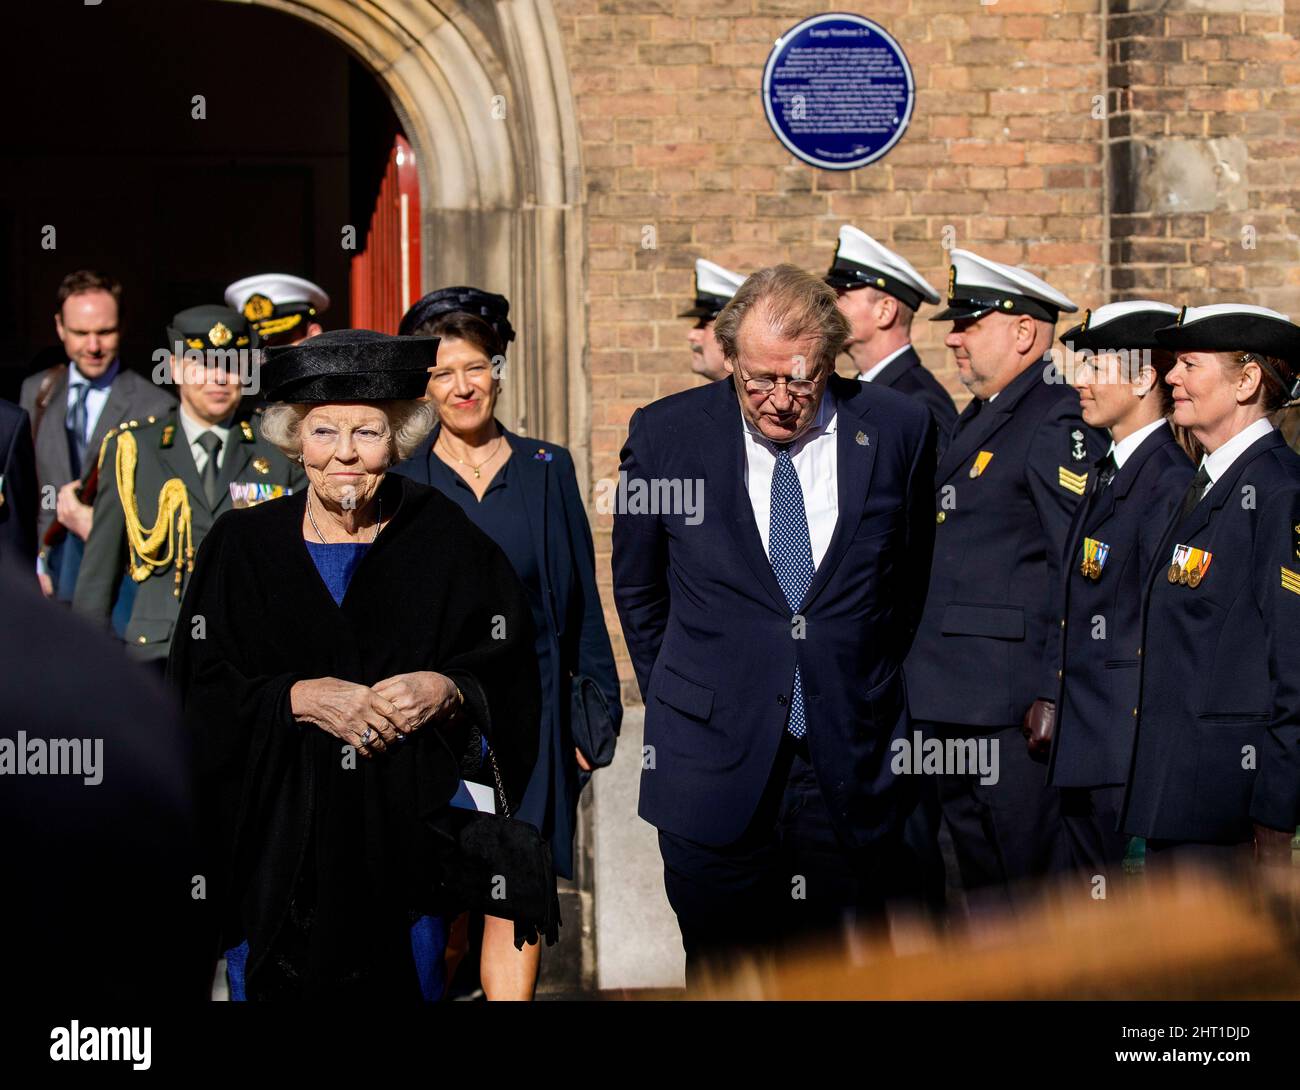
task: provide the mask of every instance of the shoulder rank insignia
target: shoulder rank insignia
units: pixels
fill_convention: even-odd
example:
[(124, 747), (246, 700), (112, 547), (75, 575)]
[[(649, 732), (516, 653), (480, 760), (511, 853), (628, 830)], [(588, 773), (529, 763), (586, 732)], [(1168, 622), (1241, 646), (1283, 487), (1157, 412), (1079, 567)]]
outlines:
[(254, 470), (258, 473), (264, 475), (268, 474), (270, 469), (270, 462), (265, 458), (260, 456), (253, 459), (251, 463)]
[(552, 453), (547, 451), (543, 448), (539, 448), (536, 454), (533, 456), (534, 460), (549, 462), (551, 462), (553, 458)]
[(170, 449), (173, 445), (176, 427), (172, 424), (166, 424), (162, 430), (160, 438), (160, 449)]
[(1083, 544), (1083, 558), (1080, 570), (1083, 576), (1095, 581), (1099, 580), (1109, 555), (1110, 545), (1091, 538), (1085, 538)]
[(242, 420), (239, 425), (243, 442), (250, 443), (255, 441), (255, 435), (251, 426), (248, 420)]
[(1088, 476), (1087, 471), (1081, 474), (1073, 472), (1061, 465), (1058, 469), (1058, 484), (1064, 489), (1080, 496), (1084, 494), (1087, 486)]
[(1071, 458), (1076, 462), (1080, 462), (1086, 460), (1087, 454), (1085, 443), (1085, 437), (1084, 433), (1081, 429), (1075, 428), (1070, 432), (1071, 446)]
[(1175, 547), (1167, 573), (1168, 583), (1187, 586), (1196, 589), (1207, 575), (1212, 559), (1212, 553), (1185, 545), (1179, 544)]
[(1300, 596), (1300, 573), (1297, 572), (1287, 567), (1281, 566), (1281, 584), (1282, 588)]
[(969, 471), (969, 477), (973, 479), (979, 477), (984, 471), (994, 456), (994, 452), (984, 451), (980, 451), (978, 454)]

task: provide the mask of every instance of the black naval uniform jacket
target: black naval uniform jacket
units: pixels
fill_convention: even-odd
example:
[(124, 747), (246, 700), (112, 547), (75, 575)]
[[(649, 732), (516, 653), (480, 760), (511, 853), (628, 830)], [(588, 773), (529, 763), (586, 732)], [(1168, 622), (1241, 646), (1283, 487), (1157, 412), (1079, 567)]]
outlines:
[[(1300, 824), (1300, 661), (1295, 640), (1300, 630), (1300, 459), (1274, 430), (1248, 447), (1213, 485), (1185, 520), (1176, 521), (1163, 536), (1146, 601), (1135, 743), (1121, 828), (1132, 836), (1204, 843), (1240, 843), (1253, 839), (1253, 822), (1283, 831)], [(1209, 551), (1211, 563), (1196, 587), (1168, 581), (1168, 569), (1178, 544)]]
[(995, 728), (1018, 724), (1034, 700), (1054, 696), (1059, 617), (1054, 608), (1066, 536), (1093, 462), (1107, 448), (1108, 440), (1081, 422), (1077, 393), (1064, 383), (1045, 359), (1029, 366), (990, 402), (972, 401), (962, 413), (936, 474), (936, 543), (924, 616), (905, 668), (911, 715), (920, 720)]
[(930, 411), (936, 425), (938, 452), (942, 456), (958, 416), (952, 396), (922, 363), (914, 348), (909, 345), (872, 380), (874, 384), (891, 388), (897, 391), (920, 399)]
[[(1191, 481), (1195, 470), (1165, 422), (1138, 444), (1107, 488), (1097, 489), (1095, 478), (1071, 525), (1064, 558), (1060, 615), (1065, 622), (1060, 631), (1055, 736), (1048, 771), (1048, 784), (1060, 787), (1092, 787), (1123, 783), (1127, 775), (1133, 747), (1133, 708), (1137, 702), (1142, 610), (1146, 587), (1164, 534)], [(1089, 538), (1108, 547), (1105, 562), (1096, 578), (1083, 574), (1085, 540)]]

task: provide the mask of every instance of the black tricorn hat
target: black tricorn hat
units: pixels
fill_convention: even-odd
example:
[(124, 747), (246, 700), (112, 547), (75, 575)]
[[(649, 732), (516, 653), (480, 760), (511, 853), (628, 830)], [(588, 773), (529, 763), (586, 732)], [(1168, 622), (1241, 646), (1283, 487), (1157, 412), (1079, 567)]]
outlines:
[(1113, 303), (1086, 311), (1082, 323), (1071, 327), (1059, 338), (1060, 342), (1076, 350), (1089, 350), (1093, 352), (1154, 349), (1160, 347), (1155, 331), (1168, 325), (1179, 314), (1177, 307), (1147, 299)]
[(509, 302), (505, 296), (468, 286), (442, 288), (425, 294), (410, 307), (399, 323), (399, 335), (412, 335), (417, 328), (445, 314), (461, 311), (479, 318), (492, 327), (504, 347), (514, 340), (515, 332), (508, 318)]
[(359, 401), (408, 400), (421, 397), (426, 392), (429, 370), (435, 365), (438, 339), (427, 337), (398, 337), (368, 330), (345, 329), (327, 332), (293, 345), (267, 349), (260, 374), (266, 401), (308, 403)]

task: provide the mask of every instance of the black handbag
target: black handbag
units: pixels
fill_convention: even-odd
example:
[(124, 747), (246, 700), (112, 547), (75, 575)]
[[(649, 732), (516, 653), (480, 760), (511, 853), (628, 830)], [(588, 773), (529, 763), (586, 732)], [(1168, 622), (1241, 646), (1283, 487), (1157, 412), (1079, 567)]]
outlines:
[(493, 774), (498, 815), (449, 806), (428, 819), (441, 844), (442, 888), (456, 907), (514, 921), (516, 949), (545, 937), (548, 945), (556, 943), (561, 919), (550, 846), (535, 827), (512, 817), (493, 751), (488, 747), (487, 758)]
[(585, 675), (575, 675), (571, 682), (571, 730), (574, 742), (593, 769), (608, 766), (614, 757), (618, 735), (605, 695), (593, 679)]

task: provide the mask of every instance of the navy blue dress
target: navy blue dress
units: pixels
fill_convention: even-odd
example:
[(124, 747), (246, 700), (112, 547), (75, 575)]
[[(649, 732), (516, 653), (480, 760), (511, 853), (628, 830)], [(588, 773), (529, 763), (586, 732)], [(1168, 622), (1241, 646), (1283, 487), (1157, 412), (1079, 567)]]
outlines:
[[(493, 478), (481, 501), (461, 476), (435, 455), (429, 462), (429, 483), (456, 502), (476, 525), (502, 548), (525, 589), (534, 620), (539, 671), (542, 680), (543, 716), (539, 738), (538, 762), (516, 815), (551, 837), (553, 821), (548, 820), (551, 796), (550, 785), (552, 762), (562, 755), (554, 753), (548, 741), (557, 734), (554, 712), (556, 694), (548, 618), (545, 609), (541, 577), (515, 457), (509, 458)], [(570, 850), (552, 844), (556, 870), (571, 878)]]

